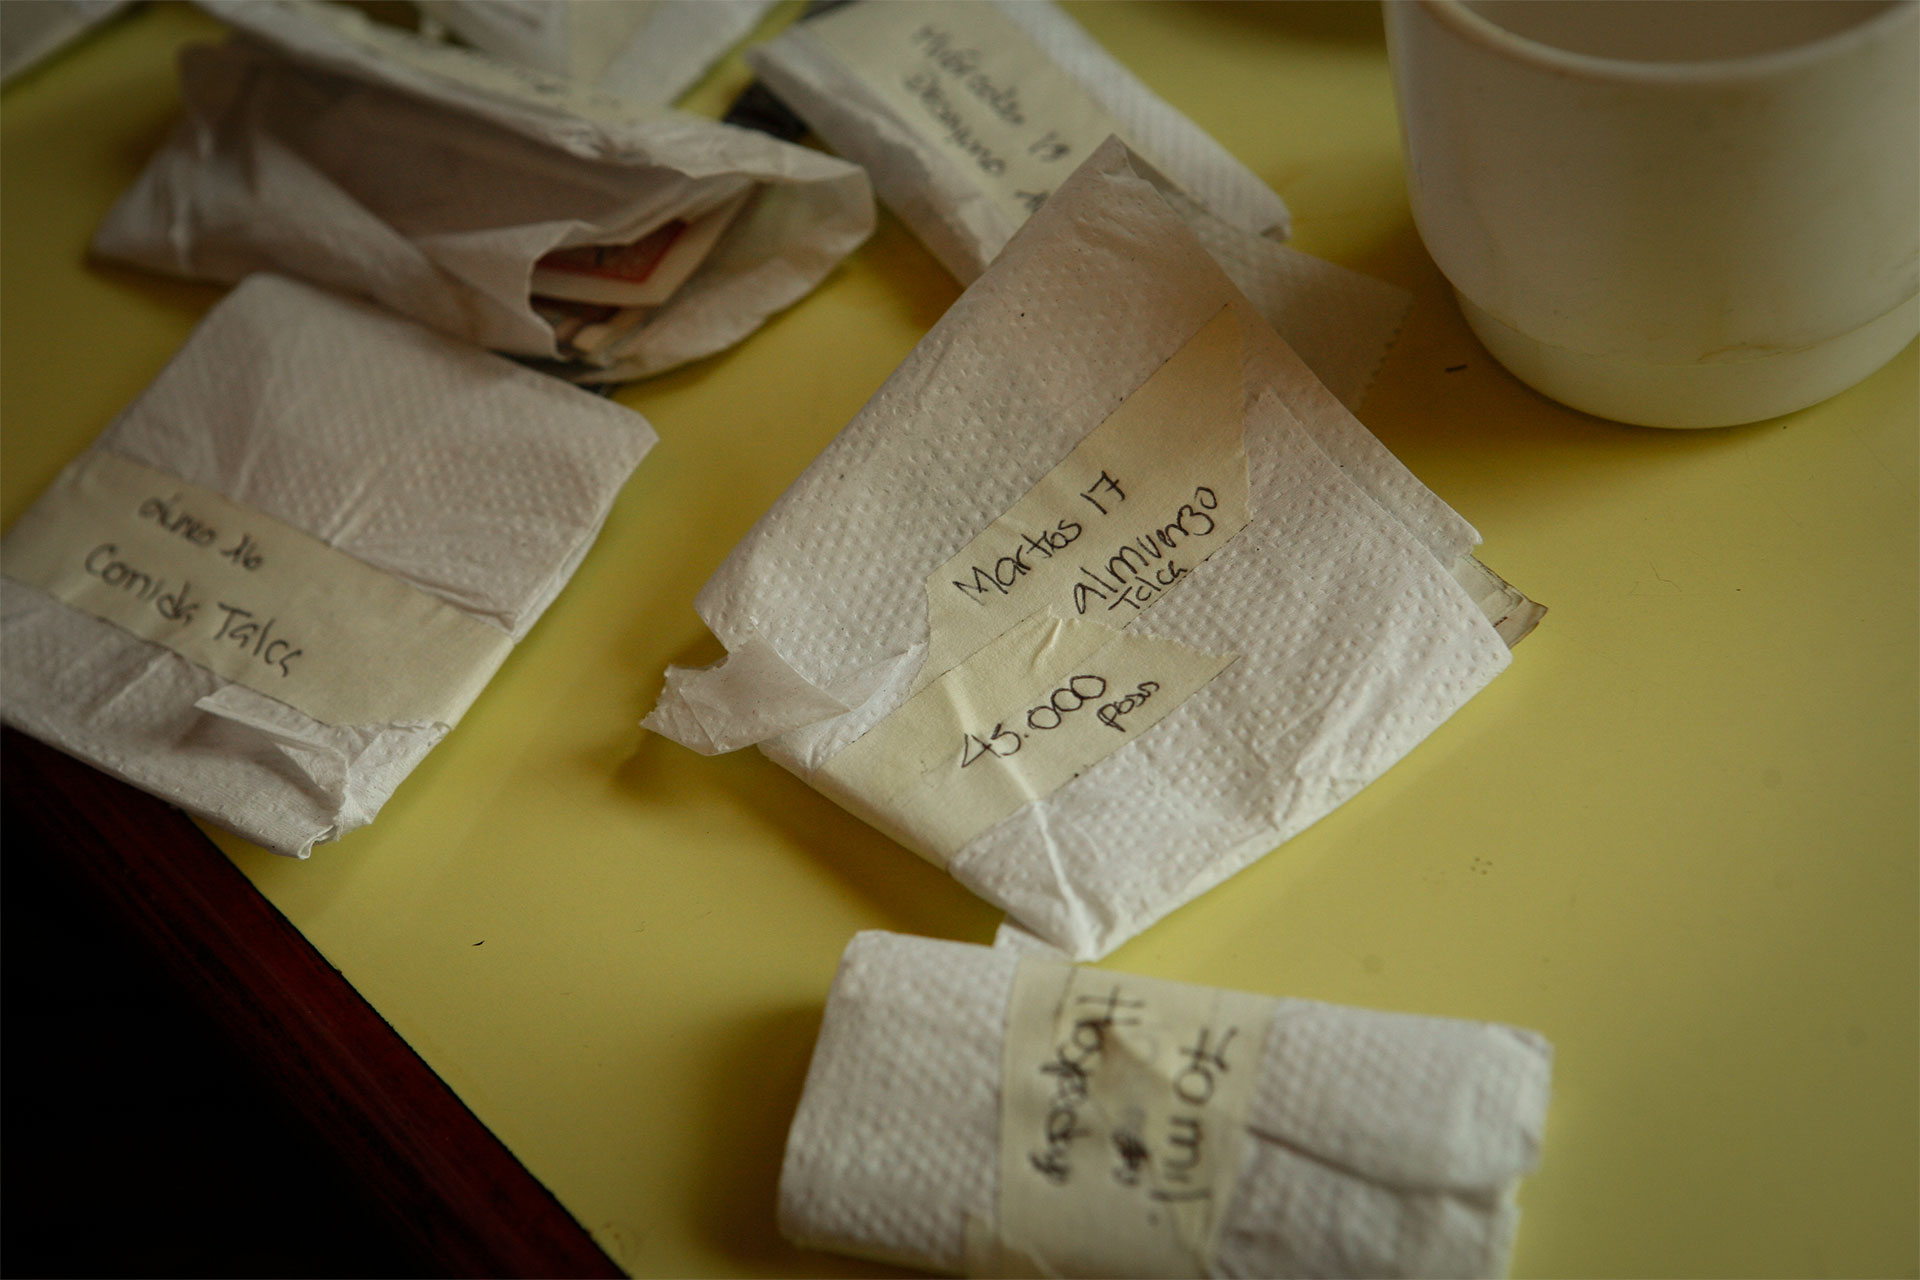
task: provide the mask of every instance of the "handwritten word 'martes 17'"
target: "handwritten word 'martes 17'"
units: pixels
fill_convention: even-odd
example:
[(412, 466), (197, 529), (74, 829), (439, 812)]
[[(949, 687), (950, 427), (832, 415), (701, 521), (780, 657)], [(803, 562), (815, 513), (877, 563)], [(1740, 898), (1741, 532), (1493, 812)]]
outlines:
[(951, 579), (951, 583), (967, 598), (982, 605), (989, 594), (1007, 595), (1015, 584), (1037, 566), (1029, 556), (1047, 559), (1064, 550), (1081, 536), (1084, 527), (1077, 522), (1062, 518), (1054, 528), (1022, 535), (1009, 552), (992, 560), (990, 570), (977, 564), (970, 566), (972, 574), (966, 579)]

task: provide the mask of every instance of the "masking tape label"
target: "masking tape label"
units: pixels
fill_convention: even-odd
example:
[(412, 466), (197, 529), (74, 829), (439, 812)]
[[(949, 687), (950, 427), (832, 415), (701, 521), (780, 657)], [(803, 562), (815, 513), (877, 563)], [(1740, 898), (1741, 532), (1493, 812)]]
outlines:
[(927, 579), (929, 649), (907, 701), (825, 764), (813, 779), (843, 804), (939, 865), (986, 830), (1056, 790), (1162, 721), (1235, 659), (1133, 631), (1128, 627), (1249, 523), (1240, 324), (1232, 308), (1223, 308), (1014, 504)]
[(913, 697), (825, 764), (815, 782), (885, 831), (941, 866), (956, 851), (1030, 802), (1043, 798), (1161, 721), (1235, 659), (1206, 653), (1170, 640), (1042, 612), (1015, 625)]
[(971, 1269), (977, 1274), (1145, 1276), (1205, 1275), (1233, 1187), (1244, 1144), (1244, 1124), (1272, 1014), (1273, 1001), (1260, 996), (1069, 966), (1031, 955), (1020, 960), (1010, 1000), (1002, 1075), (998, 1226), (991, 1243), (975, 1241)]
[(1248, 479), (1243, 440), (1245, 409), (1238, 321), (1232, 308), (1223, 308), (1011, 508), (928, 577), (929, 654), (914, 687), (923, 687), (1016, 623), (1046, 610), (1121, 628), (1162, 599), (1167, 590), (1244, 528), (1249, 519)]
[(906, 125), (938, 148), (1018, 227), (1109, 134), (1125, 136), (1121, 125), (1016, 25), (991, 5), (950, 0), (890, 0), (849, 5), (808, 21), (801, 29), (820, 39)]
[(340, 725), (420, 721), (454, 724), (511, 650), (513, 639), (503, 632), (266, 514), (109, 451), (95, 448), (68, 468), (6, 537), (0, 572), (325, 723)]

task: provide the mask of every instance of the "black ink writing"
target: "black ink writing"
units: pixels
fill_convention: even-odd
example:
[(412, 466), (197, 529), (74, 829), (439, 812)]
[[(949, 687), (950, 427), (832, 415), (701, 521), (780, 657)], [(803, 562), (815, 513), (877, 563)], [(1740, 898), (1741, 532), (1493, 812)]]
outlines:
[(1161, 1166), (1169, 1182), (1184, 1183), (1200, 1164), (1203, 1133), (1199, 1117), (1177, 1115), (1169, 1118), (1168, 1147), (1185, 1153), (1178, 1156), (1171, 1154), (1162, 1159)]
[[(1077, 674), (1055, 689), (1042, 701), (1027, 710), (1021, 719), (1031, 734), (1047, 733), (1066, 723), (1066, 717), (1104, 696), (1109, 683), (1104, 677), (1091, 674)], [(1004, 758), (1016, 754), (1024, 744), (1025, 736), (1001, 723), (995, 724), (990, 734), (970, 733), (963, 735), (960, 763), (962, 770), (989, 755)]]
[(1140, 1132), (1142, 1117), (1135, 1107), (1113, 1129), (1109, 1137), (1120, 1163), (1113, 1171), (1114, 1179), (1128, 1188), (1137, 1185), (1142, 1173), (1151, 1162), (1152, 1152)]
[(1211, 536), (1220, 526), (1210, 513), (1220, 505), (1216, 492), (1206, 486), (1198, 486), (1191, 501), (1180, 505), (1171, 521), (1118, 545), (1103, 565), (1080, 565), (1080, 580), (1074, 583), (1073, 597), (1076, 614), (1084, 616), (1095, 601), (1103, 603), (1109, 613), (1127, 606), (1139, 613), (1190, 571), (1170, 558), (1169, 553), (1191, 541)]
[(1157, 681), (1142, 681), (1135, 692), (1101, 706), (1096, 714), (1102, 724), (1124, 734), (1126, 730), (1120, 720), (1146, 703), (1161, 688)]
[(1004, 596), (1035, 567), (1034, 558), (1049, 559), (1070, 545), (1082, 535), (1083, 525), (1062, 518), (1053, 529), (1020, 535), (1010, 551), (993, 559), (984, 567), (977, 563), (968, 567), (971, 571), (966, 579), (951, 579), (951, 584), (974, 603), (986, 604), (984, 597), (994, 593)]
[(989, 754), (1000, 757), (1010, 756), (1018, 752), (1023, 742), (1021, 735), (1005, 728), (1004, 723), (996, 723), (990, 733), (984, 736), (973, 734), (966, 735), (963, 741), (960, 765), (963, 769)]
[(1029, 1152), (1029, 1163), (1052, 1183), (1065, 1184), (1072, 1174), (1071, 1142), (1092, 1132), (1081, 1125), (1078, 1112), (1090, 1097), (1090, 1080), (1104, 1052), (1108, 1030), (1116, 1025), (1135, 1025), (1145, 1001), (1124, 999), (1117, 984), (1108, 997), (1081, 996), (1075, 1003), (1095, 1006), (1076, 1019), (1064, 1043), (1055, 1046), (1053, 1059), (1037, 1068), (1041, 1074), (1053, 1077), (1054, 1087), (1043, 1124), (1044, 1150)]
[(213, 640), (228, 640), (266, 665), (278, 669), (283, 679), (292, 674), (290, 664), (305, 652), (294, 643), (283, 638), (275, 638), (273, 633), (279, 619), (270, 618), (260, 621), (252, 611), (216, 600), (215, 605), (223, 614)]
[(1071, 154), (1072, 147), (1053, 130), (1049, 128), (1042, 137), (1028, 146), (1027, 152), (1043, 163), (1054, 163)]
[(1087, 489), (1082, 491), (1080, 496), (1096, 508), (1102, 516), (1109, 514), (1109, 507), (1093, 495), (1104, 493), (1116, 504), (1124, 501), (1126, 496), (1117, 481), (1103, 469), (1097, 481)]
[(83, 561), (84, 572), (108, 585), (125, 592), (141, 602), (150, 604), (164, 620), (190, 624), (199, 608), (199, 602), (192, 599), (191, 582), (186, 582), (172, 591), (168, 590), (168, 582), (134, 566), (121, 558), (117, 544), (105, 543), (94, 547)]
[(1238, 1029), (1230, 1026), (1216, 1048), (1209, 1049), (1210, 1032), (1203, 1028), (1197, 1035), (1195, 1044), (1182, 1047), (1181, 1052), (1189, 1058), (1188, 1065), (1175, 1076), (1172, 1083), (1176, 1097), (1190, 1105), (1201, 1106), (1210, 1100), (1215, 1087), (1215, 1071), (1223, 1073), (1229, 1070), (1225, 1055)]
[(258, 569), (265, 561), (258, 543), (248, 534), (243, 531), (238, 541), (232, 546), (221, 551), (220, 555), (244, 570), (251, 571)]
[(1028, 710), (1025, 721), (1030, 730), (1042, 732), (1057, 728), (1064, 722), (1064, 716), (1080, 709), (1093, 699), (1103, 696), (1107, 688), (1107, 681), (1102, 677), (1094, 675), (1076, 675), (1065, 684), (1051, 693), (1045, 702)]
[(181, 537), (195, 546), (205, 546), (216, 540), (219, 534), (214, 527), (183, 509), (181, 495), (177, 493), (168, 498), (147, 498), (138, 509), (139, 518), (154, 520), (162, 529)]
[(1007, 161), (985, 142), (978, 138), (946, 94), (937, 78), (925, 71), (916, 71), (902, 82), (905, 89), (917, 99), (930, 118), (945, 131), (944, 140), (959, 149), (984, 173), (997, 178), (1006, 172)]
[(945, 72), (1003, 121), (1012, 126), (1025, 125), (1026, 118), (1020, 107), (1017, 89), (1009, 84), (997, 84), (984, 72), (978, 69), (981, 55), (979, 49), (955, 47), (950, 33), (928, 25), (922, 25), (910, 38), (910, 43), (920, 50), (936, 67)]

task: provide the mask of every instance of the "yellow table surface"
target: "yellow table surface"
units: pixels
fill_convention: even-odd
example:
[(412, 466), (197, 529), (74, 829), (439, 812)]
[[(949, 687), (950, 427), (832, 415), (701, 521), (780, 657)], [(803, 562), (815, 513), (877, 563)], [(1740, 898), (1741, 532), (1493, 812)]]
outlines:
[[(1677, 434), (1612, 425), (1552, 405), (1501, 371), (1470, 336), (1409, 220), (1378, 15), (1370, 6), (1073, 5), (1096, 38), (1281, 192), (1296, 214), (1295, 245), (1408, 288), (1414, 310), (1361, 416), (1389, 447), (1485, 534), (1484, 560), (1552, 609), (1505, 674), (1375, 785), (1283, 849), (1129, 943), (1106, 963), (1160, 977), (1539, 1028), (1557, 1045), (1556, 1087), (1542, 1166), (1523, 1186), (1517, 1274), (1913, 1275), (1917, 1264), (1917, 851), (1919, 843), (1916, 349), (1826, 405), (1744, 428)], [(950, 304), (958, 289), (900, 224), (883, 215), (878, 233), (816, 292), (730, 352), (618, 393), (661, 433), (576, 578), (454, 733), (400, 789), (375, 825), (293, 863), (216, 833), (220, 845), (628, 1270), (641, 1275), (869, 1274), (865, 1263), (792, 1249), (773, 1225), (779, 1158), (837, 956), (858, 928), (988, 942), (999, 913), (753, 752), (706, 760), (638, 728), (668, 665), (718, 657), (691, 604), (711, 570)], [(4, 517), (9, 522), (163, 365), (220, 291), (84, 261), (87, 236), (177, 116), (173, 48), (217, 29), (195, 10), (140, 9), (7, 89), (0, 115), (0, 387), (4, 387)], [(688, 103), (713, 114), (747, 78), (736, 58)]]

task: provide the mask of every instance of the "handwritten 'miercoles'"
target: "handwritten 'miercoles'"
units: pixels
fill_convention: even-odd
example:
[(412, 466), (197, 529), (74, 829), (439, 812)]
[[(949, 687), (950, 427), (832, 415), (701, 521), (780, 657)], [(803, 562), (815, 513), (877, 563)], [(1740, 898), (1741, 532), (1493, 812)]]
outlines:
[[(1037, 137), (1009, 131), (1025, 129), (1029, 119), (1017, 85), (981, 67), (985, 56), (979, 47), (960, 45), (951, 31), (923, 23), (908, 36), (909, 47), (926, 62), (903, 75), (899, 84), (939, 130), (943, 141), (958, 150), (987, 177), (1012, 181), (1020, 175), (1009, 176), (1010, 158), (1025, 166), (1061, 164), (1075, 149), (1056, 129), (1047, 129)], [(1030, 213), (1042, 204), (1052, 188), (1046, 183), (1013, 192), (1013, 197)], [(993, 117), (969, 120), (969, 96)]]

